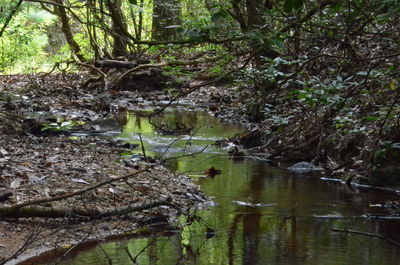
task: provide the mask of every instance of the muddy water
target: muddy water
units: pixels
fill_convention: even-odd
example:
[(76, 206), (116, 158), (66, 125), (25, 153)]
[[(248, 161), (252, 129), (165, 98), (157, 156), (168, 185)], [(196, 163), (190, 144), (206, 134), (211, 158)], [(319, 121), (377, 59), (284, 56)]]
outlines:
[[(387, 191), (348, 187), (342, 183), (329, 181), (305, 175), (294, 175), (288, 171), (271, 166), (265, 161), (249, 158), (241, 160), (233, 160), (226, 155), (226, 150), (211, 146), (194, 157), (185, 157), (170, 160), (170, 166), (192, 177), (201, 187), (204, 192), (213, 198), (215, 205), (204, 211), (197, 212), (201, 218), (184, 227), (183, 231), (166, 236), (134, 238), (103, 243), (99, 246), (81, 252), (60, 264), (134, 264), (132, 258), (140, 265), (149, 264), (171, 265), (176, 264), (216, 264), (220, 265), (233, 264), (308, 264), (312, 265), (373, 264), (391, 265), (400, 264), (400, 247), (381, 239), (360, 234), (333, 231), (332, 229), (351, 230), (374, 234), (400, 241), (400, 220), (393, 217), (375, 218), (383, 213), (378, 205), (384, 201), (398, 199), (398, 195)], [(166, 113), (162, 119), (168, 125), (174, 125), (178, 122), (192, 125), (199, 130), (192, 136), (187, 136), (182, 139), (176, 136), (165, 136), (158, 134), (152, 125), (143, 117), (132, 115), (119, 138), (138, 143), (138, 132), (142, 133), (147, 155), (155, 154), (166, 157), (179, 156), (182, 152), (195, 153), (219, 138), (230, 136), (242, 130), (239, 126), (222, 125), (214, 118), (203, 112)], [(203, 172), (212, 166), (221, 170), (222, 174), (209, 179)], [(182, 224), (191, 221), (182, 217)]]

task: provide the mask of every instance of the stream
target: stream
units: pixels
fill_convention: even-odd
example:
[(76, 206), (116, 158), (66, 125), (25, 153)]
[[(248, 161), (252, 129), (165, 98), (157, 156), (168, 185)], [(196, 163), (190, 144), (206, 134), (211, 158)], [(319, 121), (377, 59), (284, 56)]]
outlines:
[[(231, 136), (244, 130), (240, 126), (228, 124), (220, 124), (218, 120), (205, 112), (197, 111), (171, 111), (154, 120), (163, 121), (167, 127), (178, 123), (194, 126), (195, 134), (188, 136), (175, 136), (158, 134), (147, 118), (140, 114), (131, 114), (118, 139), (135, 143), (140, 143), (138, 133), (141, 133), (147, 155), (156, 155), (170, 158), (168, 163), (170, 167), (191, 177), (214, 202), (207, 210), (200, 210), (195, 213), (202, 218), (195, 220), (189, 220), (185, 217), (181, 217), (181, 223), (192, 223), (180, 231), (174, 231), (156, 236), (143, 236), (120, 240), (115, 239), (86, 247), (60, 263), (65, 265), (70, 264), (134, 264), (132, 258), (140, 265), (153, 264), (165, 265), (186, 264), (213, 264), (217, 265), (240, 264), (253, 265), (260, 264), (300, 264), (321, 265), (366, 264), (396, 265), (400, 264), (400, 247), (381, 238), (372, 237), (371, 234), (400, 242), (400, 218), (384, 215), (380, 205), (385, 201), (399, 199), (399, 195), (392, 191), (353, 186), (349, 187), (340, 182), (321, 179), (316, 176), (294, 174), (285, 169), (272, 166), (269, 162), (254, 158), (233, 159), (227, 155), (227, 149), (210, 145), (217, 140)], [(212, 166), (222, 173), (212, 178), (203, 173)], [(172, 157), (182, 156), (183, 152), (187, 154), (198, 153), (194, 156), (184, 156), (176, 159)], [(362, 232), (364, 234), (350, 233), (345, 230)]]

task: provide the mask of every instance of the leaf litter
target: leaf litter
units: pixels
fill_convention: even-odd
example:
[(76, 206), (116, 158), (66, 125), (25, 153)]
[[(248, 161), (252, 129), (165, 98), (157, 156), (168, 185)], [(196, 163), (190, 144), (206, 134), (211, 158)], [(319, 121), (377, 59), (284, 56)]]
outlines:
[[(121, 91), (111, 93), (107, 91), (89, 91), (80, 89), (79, 84), (84, 80), (84, 75), (76, 74), (58, 74), (43, 77), (24, 75), (0, 76), (0, 194), (13, 193), (0, 206), (12, 205), (40, 198), (48, 198), (72, 192), (103, 181), (148, 168), (149, 164), (142, 160), (128, 161), (130, 157), (121, 157), (120, 154), (127, 151), (122, 144), (112, 139), (94, 135), (78, 137), (70, 137), (69, 133), (59, 133), (70, 124), (66, 121), (77, 121), (85, 123), (114, 116), (120, 111), (139, 107), (137, 98), (146, 98), (151, 102), (153, 95), (136, 93)], [(173, 207), (158, 207), (129, 214), (124, 216), (90, 220), (71, 218), (56, 219), (46, 218), (0, 219), (0, 227), (4, 232), (0, 240), (0, 261), (8, 258), (25, 245), (24, 254), (35, 253), (39, 250), (61, 247), (66, 244), (73, 244), (91, 238), (103, 238), (107, 235), (133, 231), (137, 227), (144, 224), (143, 220), (155, 216), (165, 216), (170, 222), (182, 213), (188, 213), (191, 209), (208, 203), (208, 199), (188, 177), (174, 173), (159, 164), (155, 164), (141, 174), (105, 185), (73, 197), (43, 205), (49, 207), (61, 206), (70, 207), (81, 207), (89, 209), (116, 208), (128, 205), (144, 204), (157, 200), (169, 199)], [(59, 125), (60, 130), (53, 133), (43, 131), (39, 127), (52, 122)], [(27, 117), (33, 117), (34, 121), (27, 124)]]

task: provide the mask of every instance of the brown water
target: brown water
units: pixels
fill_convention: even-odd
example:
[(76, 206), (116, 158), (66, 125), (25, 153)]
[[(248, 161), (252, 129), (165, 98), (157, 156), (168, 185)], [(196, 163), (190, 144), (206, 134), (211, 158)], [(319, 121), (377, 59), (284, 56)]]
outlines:
[[(380, 235), (400, 242), (400, 219), (388, 217), (383, 219), (372, 217), (382, 213), (381, 208), (374, 206), (388, 200), (400, 199), (394, 192), (356, 187), (351, 188), (341, 183), (321, 179), (304, 175), (295, 175), (285, 170), (270, 166), (267, 162), (251, 158), (236, 162), (226, 155), (226, 150), (215, 147), (208, 147), (204, 152), (193, 157), (186, 157), (170, 161), (170, 167), (190, 175), (206, 194), (212, 197), (216, 205), (206, 210), (197, 212), (202, 219), (186, 226), (182, 231), (165, 236), (135, 238), (106, 242), (79, 253), (71, 259), (66, 259), (61, 264), (111, 264), (134, 264), (127, 254), (127, 249), (140, 265), (153, 264), (167, 265), (180, 264), (214, 264), (218, 265), (237, 264), (255, 265), (260, 264), (297, 264), (324, 265), (365, 264), (400, 265), (400, 247), (381, 239), (357, 234), (331, 231), (334, 229), (348, 229)], [(200, 128), (194, 136), (178, 140), (177, 136), (163, 136), (156, 133), (154, 127), (143, 117), (131, 115), (119, 138), (137, 142), (139, 131), (142, 135), (148, 153), (169, 156), (177, 156), (183, 151), (190, 153), (196, 152), (217, 139), (229, 136), (241, 131), (240, 127), (232, 125), (221, 125), (218, 120), (203, 112), (166, 113), (162, 119), (168, 124), (174, 124), (178, 121)], [(201, 173), (212, 166), (223, 171), (212, 179)], [(187, 222), (186, 217), (181, 217), (182, 224)], [(208, 228), (215, 230), (215, 234), (211, 232)]]

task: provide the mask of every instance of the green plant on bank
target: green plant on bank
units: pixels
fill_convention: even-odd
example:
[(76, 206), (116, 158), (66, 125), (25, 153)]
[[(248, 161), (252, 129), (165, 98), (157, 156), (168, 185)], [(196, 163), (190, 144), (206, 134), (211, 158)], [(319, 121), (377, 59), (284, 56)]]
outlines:
[(60, 121), (52, 123), (49, 123), (43, 124), (41, 130), (42, 132), (47, 131), (57, 132), (66, 131), (72, 130), (74, 127), (85, 124), (83, 123), (85, 122), (69, 120), (70, 121), (63, 121), (61, 118)]
[(400, 143), (396, 142), (388, 141), (380, 141), (379, 146), (379, 148), (375, 151), (374, 156), (375, 160), (383, 159), (387, 158), (388, 155), (390, 155), (394, 158), (395, 158), (399, 157), (400, 147)]
[(300, 62), (297, 60), (287, 60), (283, 58), (279, 57), (273, 59), (262, 57), (263, 62), (261, 66), (257, 67), (247, 67), (241, 71), (241, 77), (237, 81), (246, 86), (254, 86), (256, 89), (255, 93), (260, 96), (268, 91), (264, 91), (264, 84), (269, 83), (275, 84), (279, 86), (283, 86), (287, 85), (285, 80), (291, 75), (282, 71), (283, 68), (292, 66)]
[(315, 76), (306, 81), (297, 80), (297, 83), (303, 88), (301, 89), (292, 90), (291, 95), (296, 97), (300, 102), (305, 104), (310, 107), (315, 107), (321, 105), (325, 105), (330, 107), (334, 107), (342, 103), (343, 99), (338, 93), (342, 91), (347, 88), (359, 84), (356, 82), (352, 81), (353, 75), (345, 79), (338, 75), (335, 79), (322, 81), (320, 78)]
[(175, 96), (179, 94), (179, 89), (176, 88), (180, 86), (186, 81), (186, 80), (192, 76), (193, 76), (193, 73), (190, 73), (184, 70), (182, 66), (167, 66), (163, 67), (163, 75), (172, 77), (171, 81), (164, 82), (166, 86), (165, 90), (171, 95)]
[(176, 79), (175, 81), (179, 83), (183, 83), (184, 81), (184, 77), (189, 73), (185, 73), (185, 72), (182, 66), (166, 66), (164, 67), (163, 68), (163, 75), (170, 76)]
[(346, 127), (347, 128), (351, 127), (356, 121), (355, 117), (353, 116), (354, 114), (351, 110), (344, 115), (342, 116), (336, 116), (334, 119), (334, 125), (336, 129), (342, 129)]
[(11, 21), (10, 25), (6, 29), (4, 34), (0, 40), (0, 72), (31, 72), (37, 69), (49, 59), (44, 50), (48, 43), (48, 38), (46, 34), (46, 28), (49, 24), (53, 23), (54, 17), (48, 13), (32, 6), (30, 8), (22, 9)]
[(273, 105), (269, 104), (265, 104), (263, 112), (265, 120), (266, 123), (269, 124), (269, 127), (274, 129), (279, 132), (282, 132), (289, 123), (290, 121), (294, 116), (285, 116), (277, 114), (277, 113)]

